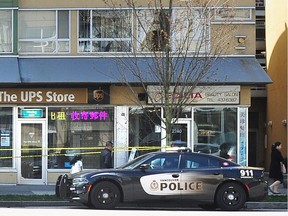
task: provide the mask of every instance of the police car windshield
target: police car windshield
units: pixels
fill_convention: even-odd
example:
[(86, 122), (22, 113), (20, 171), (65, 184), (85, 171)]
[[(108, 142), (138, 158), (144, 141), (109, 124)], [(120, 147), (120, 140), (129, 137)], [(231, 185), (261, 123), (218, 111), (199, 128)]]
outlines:
[(138, 157), (122, 166), (118, 167), (120, 169), (134, 169), (136, 167), (140, 166), (145, 161), (153, 156), (153, 154), (148, 154), (150, 153), (146, 154), (145, 154)]

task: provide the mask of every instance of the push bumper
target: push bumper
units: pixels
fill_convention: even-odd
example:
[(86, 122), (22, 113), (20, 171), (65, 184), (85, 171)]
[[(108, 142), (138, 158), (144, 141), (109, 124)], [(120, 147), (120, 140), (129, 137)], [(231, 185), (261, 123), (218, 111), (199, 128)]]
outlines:
[(268, 193), (268, 186), (267, 182), (260, 182), (259, 184), (255, 185), (254, 186), (250, 188), (249, 193), (249, 201), (261, 201), (265, 199), (266, 197), (267, 199)]

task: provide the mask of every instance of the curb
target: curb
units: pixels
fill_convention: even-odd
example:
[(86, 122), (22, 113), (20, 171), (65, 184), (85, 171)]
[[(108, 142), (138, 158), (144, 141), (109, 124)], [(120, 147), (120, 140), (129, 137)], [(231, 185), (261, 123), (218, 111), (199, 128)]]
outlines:
[(26, 207), (33, 206), (33, 207), (40, 206), (38, 207), (45, 206), (78, 206), (82, 204), (74, 202), (68, 201), (0, 201), (0, 207)]
[(287, 202), (246, 202), (245, 207), (247, 209), (286, 209), (287, 211)]

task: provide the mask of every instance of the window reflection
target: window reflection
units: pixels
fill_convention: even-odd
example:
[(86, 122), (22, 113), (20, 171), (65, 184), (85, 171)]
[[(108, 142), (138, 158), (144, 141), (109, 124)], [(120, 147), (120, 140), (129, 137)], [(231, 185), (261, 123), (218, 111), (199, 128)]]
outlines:
[(70, 51), (69, 44), (69, 11), (55, 11), (51, 10), (37, 11), (19, 11), (19, 52), (22, 53), (66, 53)]
[(12, 120), (12, 108), (4, 107), (0, 107), (0, 133), (1, 138), (0, 143), (0, 167), (12, 167), (12, 144), (13, 138), (12, 127), (13, 129)]
[(237, 108), (195, 108), (194, 111), (195, 127), (197, 131), (196, 138), (194, 136), (194, 151), (218, 155), (228, 159), (236, 161), (237, 137)]
[(114, 110), (110, 107), (89, 107), (50, 107), (48, 119), (49, 125), (48, 138), (49, 156), (48, 167), (52, 169), (70, 169), (70, 162), (76, 155), (81, 154), (83, 161), (83, 166), (85, 169), (100, 168), (100, 152), (104, 147), (105, 143), (109, 140), (113, 140)]
[(160, 120), (161, 114), (161, 109), (147, 108), (130, 108), (129, 113), (129, 148), (136, 147), (140, 150), (136, 152), (138, 155), (152, 151), (159, 150), (161, 146), (161, 118)]
[(0, 10), (0, 53), (3, 53), (12, 52), (12, 39), (13, 35), (12, 28), (12, 10)]
[(107, 10), (79, 10), (79, 33), (78, 31), (79, 38), (79, 52), (131, 52), (131, 30), (132, 32), (130, 12), (127, 10), (115, 10), (111, 11)]

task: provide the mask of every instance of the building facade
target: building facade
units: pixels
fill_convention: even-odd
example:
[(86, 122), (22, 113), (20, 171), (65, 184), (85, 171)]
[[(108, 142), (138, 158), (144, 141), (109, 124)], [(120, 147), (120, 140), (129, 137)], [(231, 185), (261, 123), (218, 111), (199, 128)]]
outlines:
[(279, 140), (282, 144), (282, 155), (287, 159), (287, 148), (288, 140), (287, 142), (288, 132), (287, 124), (288, 116), (288, 88), (287, 83), (288, 67), (287, 63), (288, 57), (287, 53), (288, 47), (287, 42), (288, 34), (287, 36), (288, 14), (288, 3), (280, 1), (271, 2), (267, 0), (265, 9), (266, 23), (266, 50), (267, 68), (267, 72), (273, 80), (273, 83), (267, 86), (267, 119), (266, 126), (267, 132), (266, 155), (266, 161), (265, 166), (268, 170), (270, 163), (270, 157), (272, 144)]
[[(114, 167), (120, 166), (136, 155), (149, 151), (162, 150), (171, 145), (189, 146), (194, 151), (219, 155), (221, 146), (228, 143), (231, 159), (243, 165), (249, 165), (249, 148), (256, 149), (260, 146), (258, 138), (253, 139), (255, 133), (260, 137), (257, 127), (251, 132), (248, 121), (251, 111), (259, 113), (259, 104), (252, 104), (259, 99), (253, 90), (272, 82), (255, 58), (255, 0), (231, 1), (231, 5), (221, 5), (221, 1), (207, 6), (205, 13), (211, 18), (204, 24), (199, 12), (204, 10), (202, 4), (195, 3), (191, 8), (192, 14), (201, 21), (199, 26), (205, 26), (205, 35), (196, 34), (188, 40), (187, 53), (188, 64), (182, 67), (193, 67), (193, 58), (208, 58), (207, 50), (216, 50), (218, 40), (225, 35), (217, 35), (217, 30), (224, 26), (232, 29), (227, 35), (229, 39), (225, 51), (217, 56), (208, 70), (215, 76), (206, 81), (199, 81), (193, 92), (174, 95), (175, 91), (171, 89), (171, 97), (187, 97), (187, 103), (178, 114), (177, 120), (173, 126), (171, 143), (167, 143), (162, 119), (166, 117), (161, 99), (161, 85), (150, 77), (151, 65), (155, 65), (155, 37), (151, 38), (140, 23), (148, 27), (154, 25), (153, 18), (157, 13), (146, 5), (136, 5), (135, 8), (124, 4), (112, 7), (104, 2), (89, 0), (53, 0), (49, 1), (39, 0), (8, 0), (0, 2), (0, 124), (1, 134), (0, 157), (0, 183), (25, 184), (54, 184), (59, 174), (69, 172), (71, 159), (77, 154), (82, 154), (84, 169), (92, 169), (99, 168), (99, 153), (106, 141), (111, 140), (114, 144)], [(173, 20), (188, 24), (172, 36), (176, 53), (183, 34), (190, 23), (182, 13), (187, 4), (173, 6)], [(128, 74), (131, 69), (141, 71), (141, 75), (145, 76), (145, 82), (141, 82)], [(196, 41), (205, 38), (204, 46), (199, 48)], [(195, 57), (196, 47), (201, 53)], [(193, 85), (193, 78), (187, 85)], [(146, 43), (151, 43), (152, 50)], [(260, 98), (261, 103), (266, 99)]]

